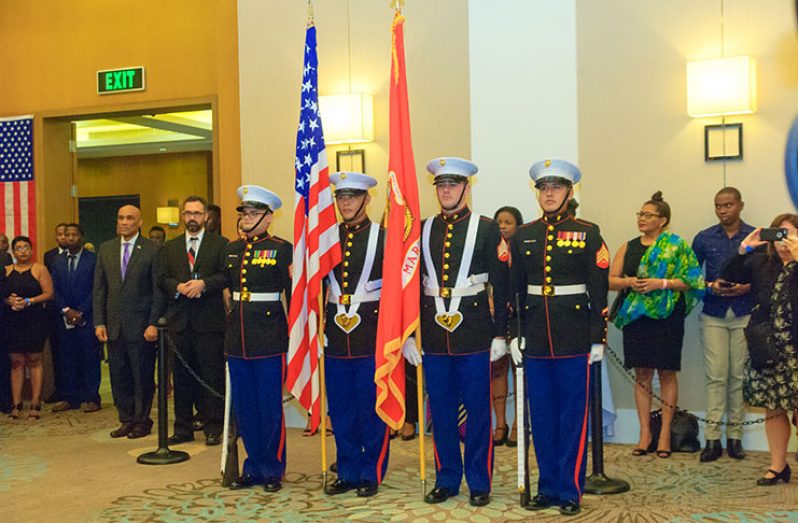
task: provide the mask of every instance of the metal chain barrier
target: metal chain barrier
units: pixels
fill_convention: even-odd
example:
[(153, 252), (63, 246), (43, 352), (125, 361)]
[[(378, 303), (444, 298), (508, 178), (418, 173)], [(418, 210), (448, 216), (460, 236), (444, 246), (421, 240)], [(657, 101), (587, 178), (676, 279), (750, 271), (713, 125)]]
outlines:
[[(752, 420), (737, 423), (733, 422), (715, 421), (704, 418), (699, 416), (679, 407), (678, 405), (673, 405), (651, 390), (645, 391), (654, 399), (658, 401), (664, 406), (676, 411), (682, 412), (694, 419), (700, 422), (710, 425), (731, 427), (734, 426), (749, 426), (763, 423), (768, 420), (776, 417), (777, 415), (773, 415)], [(607, 352), (611, 356), (611, 360), (627, 379), (636, 387), (643, 387), (637, 380), (632, 371), (625, 366), (618, 354), (607, 345)]]
[[(170, 351), (177, 357), (188, 372), (194, 379), (198, 383), (212, 395), (223, 402), (225, 401), (225, 396), (223, 392), (219, 392), (201, 378), (198, 374), (188, 363), (176, 347), (173, 339), (167, 330), (166, 334), (167, 344)], [(286, 395), (282, 401), (284, 405), (290, 402), (295, 398), (291, 395)]]

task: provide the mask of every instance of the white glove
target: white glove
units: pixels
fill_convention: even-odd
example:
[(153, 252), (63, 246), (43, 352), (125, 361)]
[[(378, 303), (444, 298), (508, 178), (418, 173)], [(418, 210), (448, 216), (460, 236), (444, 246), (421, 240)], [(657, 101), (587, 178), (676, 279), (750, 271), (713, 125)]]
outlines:
[(494, 362), (506, 355), (508, 350), (506, 340), (503, 338), (493, 338), (491, 345), (490, 361)]
[(589, 364), (593, 364), (593, 363), (602, 361), (604, 357), (605, 344), (592, 344), (589, 356)]
[(509, 349), (513, 363), (517, 366), (521, 365), (523, 361), (522, 349), (525, 345), (525, 341), (522, 337), (521, 343), (521, 347), (519, 347), (519, 340), (517, 337), (512, 339), (509, 345)]
[(417, 347), (414, 337), (408, 337), (404, 344), (402, 348), (402, 352), (403, 356), (411, 365), (416, 366), (422, 363), (422, 357)]

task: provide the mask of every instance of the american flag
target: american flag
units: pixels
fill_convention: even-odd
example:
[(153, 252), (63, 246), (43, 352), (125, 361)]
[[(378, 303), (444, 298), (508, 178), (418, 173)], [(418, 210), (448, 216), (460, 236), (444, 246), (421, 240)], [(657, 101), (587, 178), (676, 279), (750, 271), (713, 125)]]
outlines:
[(315, 26), (310, 21), (306, 33), (300, 115), (296, 144), (295, 173), (294, 251), (291, 301), (288, 320), (290, 337), (286, 386), (303, 407), (311, 412), (311, 426), (314, 431), (319, 422), (319, 398), (320, 392), (318, 370), (319, 343), (318, 336), (319, 300), (322, 278), (342, 260), (334, 205), (329, 183), (329, 174), (321, 121), (318, 108), (316, 34)]
[(9, 118), (0, 118), (0, 231), (10, 239), (20, 235), (31, 237), (35, 242), (36, 226), (35, 185), (33, 178), (33, 118), (29, 116)]

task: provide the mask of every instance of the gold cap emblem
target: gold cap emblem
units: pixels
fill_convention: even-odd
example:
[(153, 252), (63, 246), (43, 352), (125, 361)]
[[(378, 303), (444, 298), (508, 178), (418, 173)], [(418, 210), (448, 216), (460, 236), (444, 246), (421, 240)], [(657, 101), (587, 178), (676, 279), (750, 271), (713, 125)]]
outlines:
[(344, 173), (341, 174), (341, 178), (342, 180), (347, 178), (348, 174), (344, 172)]
[(550, 167), (551, 163), (552, 163), (551, 160), (547, 159), (546, 161), (545, 159), (545, 167)]
[(243, 189), (243, 194), (247, 194), (248, 192), (248, 188), (246, 185)]
[(445, 166), (446, 164), (446, 160), (442, 158), (439, 161), (439, 162), (441, 166)]

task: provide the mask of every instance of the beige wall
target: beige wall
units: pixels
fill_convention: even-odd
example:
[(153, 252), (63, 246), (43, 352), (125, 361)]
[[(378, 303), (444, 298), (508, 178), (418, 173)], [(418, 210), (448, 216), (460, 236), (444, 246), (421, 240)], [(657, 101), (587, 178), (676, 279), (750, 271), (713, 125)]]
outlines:
[[(264, 2), (256, 0), (239, 0), (239, 51), (241, 99), (242, 181), (262, 184), (278, 193), (286, 206), (277, 215), (272, 232), (286, 238), (292, 238), (293, 168), (307, 6), (304, 2)], [(432, 189), (426, 182), (424, 165), (432, 157), (444, 155), (468, 156), (470, 151), (467, 3), (456, 0), (437, 0), (433, 2), (408, 2), (404, 12), (407, 19), (405, 26), (406, 52), (413, 141), (417, 169), (419, 173), (423, 216), (437, 211)], [(370, 0), (326, 0), (315, 4), (319, 60), (319, 90), (321, 95), (349, 92), (348, 10), (351, 14), (351, 65), (352, 91), (362, 91), (374, 95), (375, 142), (358, 147), (366, 150), (366, 170), (381, 182), (373, 192), (370, 214), (373, 219), (380, 219), (385, 204), (388, 145), (388, 86), (390, 62), (392, 11), (386, 2)], [(342, 146), (330, 146), (328, 152), (331, 170), (335, 169), (335, 152)], [(440, 31), (443, 24), (458, 30)]]
[[(650, 0), (577, 0), (580, 162), (586, 178), (582, 185), (582, 215), (599, 223), (611, 251), (638, 234), (633, 214), (655, 190), (662, 190), (673, 211), (672, 231), (690, 240), (698, 231), (715, 223), (711, 198), (724, 184), (724, 164), (703, 161), (703, 125), (720, 123), (720, 119), (692, 119), (686, 115), (686, 61), (720, 57), (720, 3), (716, 0), (674, 0), (666, 2)], [(725, 182), (742, 190), (746, 206), (743, 218), (754, 225), (766, 224), (779, 212), (796, 212), (786, 190), (783, 162), (785, 141), (790, 124), (798, 111), (798, 50), (793, 3), (787, 0), (725, 0), (725, 56), (748, 54), (758, 61), (759, 109), (755, 114), (727, 119), (744, 124), (744, 160), (727, 162)], [(680, 403), (692, 409), (704, 410), (703, 354), (698, 337), (696, 313), (689, 318), (680, 383)], [(613, 375), (613, 386), (619, 406), (632, 407), (631, 387), (618, 374)], [(621, 350), (621, 338), (613, 327), (610, 338), (613, 347)]]

